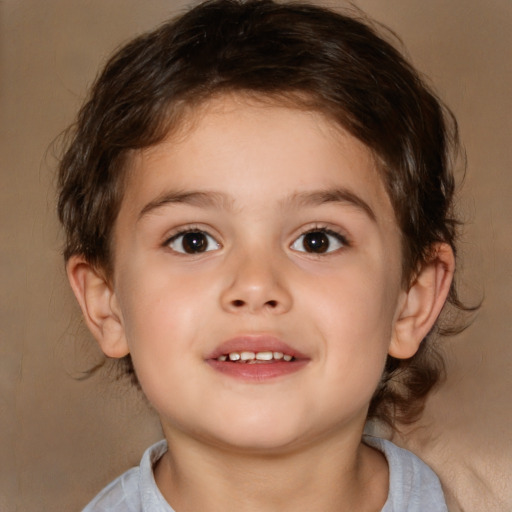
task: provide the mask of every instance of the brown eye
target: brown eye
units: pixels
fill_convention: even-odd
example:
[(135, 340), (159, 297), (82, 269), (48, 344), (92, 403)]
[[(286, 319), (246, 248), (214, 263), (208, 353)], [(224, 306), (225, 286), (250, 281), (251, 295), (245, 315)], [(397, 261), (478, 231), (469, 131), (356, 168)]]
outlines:
[(182, 233), (173, 237), (169, 243), (169, 247), (177, 252), (187, 254), (196, 254), (214, 250), (219, 248), (219, 244), (211, 236), (204, 232), (198, 231), (192, 231), (188, 232)]
[(316, 230), (305, 233), (295, 240), (291, 247), (291, 249), (302, 252), (321, 254), (334, 251), (346, 245), (346, 241), (344, 237), (337, 233), (325, 230)]
[(323, 253), (327, 251), (329, 247), (329, 240), (326, 234), (322, 232), (311, 232), (304, 235), (302, 242), (303, 247), (306, 252), (310, 252)]

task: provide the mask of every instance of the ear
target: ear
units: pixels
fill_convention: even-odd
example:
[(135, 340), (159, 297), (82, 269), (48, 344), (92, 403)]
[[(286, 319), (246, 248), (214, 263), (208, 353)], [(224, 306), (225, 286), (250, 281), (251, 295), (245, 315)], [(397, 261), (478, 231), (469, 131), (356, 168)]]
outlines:
[(442, 309), (450, 290), (455, 268), (455, 257), (449, 244), (441, 243), (434, 246), (432, 259), (422, 267), (408, 290), (400, 307), (394, 327), (393, 335), (389, 349), (389, 355), (401, 359), (406, 359), (412, 357), (418, 349), (422, 341), (432, 328)]
[(95, 268), (81, 256), (77, 255), (71, 257), (66, 266), (68, 278), (72, 289), (80, 305), (86, 324), (97, 341), (105, 355), (115, 358), (121, 358), (128, 354), (129, 350), (126, 342), (122, 318), (118, 302), (110, 284), (102, 272)]

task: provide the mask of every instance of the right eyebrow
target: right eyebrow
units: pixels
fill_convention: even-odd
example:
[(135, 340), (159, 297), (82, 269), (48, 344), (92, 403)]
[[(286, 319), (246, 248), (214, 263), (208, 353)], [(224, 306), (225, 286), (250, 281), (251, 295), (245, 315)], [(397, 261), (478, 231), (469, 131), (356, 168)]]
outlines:
[(218, 207), (225, 207), (227, 203), (231, 203), (231, 200), (224, 194), (216, 192), (188, 191), (167, 191), (158, 196), (146, 204), (141, 210), (138, 215), (137, 222), (145, 216), (154, 211), (162, 207), (174, 204), (186, 204), (205, 208)]

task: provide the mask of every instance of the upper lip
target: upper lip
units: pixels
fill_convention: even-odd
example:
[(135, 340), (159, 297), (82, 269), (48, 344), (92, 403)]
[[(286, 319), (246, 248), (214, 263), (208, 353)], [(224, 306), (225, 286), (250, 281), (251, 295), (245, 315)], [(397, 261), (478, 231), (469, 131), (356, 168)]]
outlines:
[(258, 353), (266, 351), (279, 352), (293, 356), (296, 359), (309, 359), (306, 355), (297, 350), (273, 335), (261, 334), (248, 334), (239, 336), (229, 339), (222, 343), (210, 353), (207, 355), (206, 359), (216, 359), (221, 356), (234, 352), (241, 352), (246, 351)]

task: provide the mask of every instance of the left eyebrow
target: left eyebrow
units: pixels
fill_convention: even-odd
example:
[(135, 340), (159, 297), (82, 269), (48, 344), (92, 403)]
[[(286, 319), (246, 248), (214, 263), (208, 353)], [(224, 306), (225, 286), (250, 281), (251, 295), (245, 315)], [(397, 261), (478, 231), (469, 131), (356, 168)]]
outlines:
[(356, 194), (345, 188), (337, 188), (306, 192), (300, 192), (292, 195), (289, 200), (292, 203), (297, 203), (300, 207), (317, 206), (328, 203), (344, 203), (354, 206), (364, 212), (372, 221), (376, 222), (376, 216), (369, 204)]

